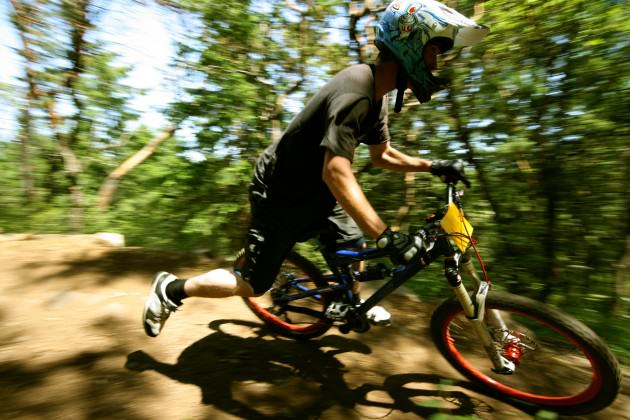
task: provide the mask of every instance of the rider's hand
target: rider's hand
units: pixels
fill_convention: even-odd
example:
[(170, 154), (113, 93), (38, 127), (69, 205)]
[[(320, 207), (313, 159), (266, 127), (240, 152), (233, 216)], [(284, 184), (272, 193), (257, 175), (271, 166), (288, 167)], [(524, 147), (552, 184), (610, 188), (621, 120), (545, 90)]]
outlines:
[(443, 178), (447, 182), (451, 182), (455, 183), (460, 180), (468, 187), (470, 187), (470, 182), (465, 176), (464, 170), (465, 164), (463, 160), (433, 160), (430, 173), (434, 175)]
[(390, 253), (390, 258), (394, 264), (407, 264), (413, 260), (422, 257), (425, 253), (425, 241), (419, 234), (409, 235), (398, 232), (394, 232), (388, 227), (378, 238), (376, 242), (377, 248), (388, 250)]

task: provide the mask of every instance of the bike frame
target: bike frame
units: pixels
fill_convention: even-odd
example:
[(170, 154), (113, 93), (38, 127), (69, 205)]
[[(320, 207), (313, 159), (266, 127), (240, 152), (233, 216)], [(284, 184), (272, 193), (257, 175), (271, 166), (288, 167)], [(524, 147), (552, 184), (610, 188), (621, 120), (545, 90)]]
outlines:
[[(322, 254), (332, 273), (323, 277), (328, 281), (336, 284), (330, 286), (312, 289), (288, 296), (282, 296), (277, 299), (278, 303), (311, 297), (319, 298), (324, 295), (342, 292), (348, 305), (352, 304), (354, 313), (364, 319), (367, 312), (378, 303), (432, 262), (444, 255), (445, 276), (462, 307), (463, 311), (477, 335), (488, 356), (493, 364), (495, 373), (510, 374), (515, 371), (515, 364), (504, 357), (496, 347), (484, 320), (484, 316), (488, 316), (490, 323), (498, 326), (503, 331), (508, 331), (498, 311), (492, 310), (486, 314), (485, 301), (490, 289), (490, 283), (479, 277), (469, 257), (452, 244), (448, 234), (441, 229), (440, 224), (441, 217), (434, 216), (423, 229), (428, 235), (428, 245), (426, 254), (422, 259), (389, 270), (385, 265), (380, 265), (374, 274), (369, 271), (356, 271), (351, 267), (357, 263), (390, 256), (386, 250), (372, 248), (360, 251), (348, 250), (339, 250), (333, 253), (322, 250)], [(353, 285), (355, 281), (363, 282), (386, 279), (390, 279), (358, 306), (354, 306), (355, 300)], [(461, 201), (453, 183), (447, 183), (446, 206), (454, 202), (461, 210)], [(471, 297), (462, 280), (460, 273), (460, 267), (470, 276), (476, 289), (473, 299)], [(300, 279), (292, 279), (298, 289)]]

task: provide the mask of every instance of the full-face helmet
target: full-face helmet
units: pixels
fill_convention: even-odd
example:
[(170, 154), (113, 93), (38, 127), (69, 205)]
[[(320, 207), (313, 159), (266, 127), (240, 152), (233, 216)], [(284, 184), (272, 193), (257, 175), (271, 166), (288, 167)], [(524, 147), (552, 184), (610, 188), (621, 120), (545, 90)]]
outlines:
[(398, 94), (395, 110), (399, 111), (402, 104), (403, 94), (407, 84), (407, 77), (412, 81), (414, 94), (421, 103), (429, 101), (433, 93), (444, 88), (449, 80), (434, 76), (431, 70), (424, 61), (423, 54), (423, 49), (430, 40), (434, 39), (439, 42), (442, 52), (454, 48), (471, 46), (477, 43), (489, 32), (488, 28), (464, 16), (453, 9), (433, 0), (395, 0), (388, 6), (376, 28), (376, 46), (382, 51), (385, 47), (402, 67), (398, 77)]

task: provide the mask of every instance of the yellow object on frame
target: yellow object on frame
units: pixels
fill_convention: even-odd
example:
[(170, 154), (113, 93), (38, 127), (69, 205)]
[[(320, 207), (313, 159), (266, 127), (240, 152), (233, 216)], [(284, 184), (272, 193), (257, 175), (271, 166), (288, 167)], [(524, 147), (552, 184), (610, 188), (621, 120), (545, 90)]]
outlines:
[(440, 222), (442, 227), (447, 233), (452, 234), (451, 238), (459, 249), (463, 252), (465, 252), (470, 244), (470, 240), (467, 238), (472, 235), (473, 229), (472, 225), (465, 219), (462, 212), (454, 203), (450, 203), (447, 213)]

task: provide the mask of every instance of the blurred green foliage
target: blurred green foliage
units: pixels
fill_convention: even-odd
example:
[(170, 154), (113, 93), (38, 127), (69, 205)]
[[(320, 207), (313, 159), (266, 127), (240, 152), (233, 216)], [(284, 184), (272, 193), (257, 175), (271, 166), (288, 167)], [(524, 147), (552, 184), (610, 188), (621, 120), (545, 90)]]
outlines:
[[(232, 255), (241, 245), (249, 213), (247, 189), (255, 158), (326, 79), (344, 67), (365, 58), (375, 17), (385, 2), (373, 2), (374, 10), (358, 10), (353, 1), (168, 1), (168, 13), (176, 13), (190, 23), (173, 64), (182, 71), (179, 98), (163, 111), (173, 125), (195, 135), (176, 134), (162, 143), (145, 160), (121, 176), (108, 206), (98, 206), (103, 183), (120, 165), (152, 141), (164, 128), (132, 125), (138, 116), (129, 103), (139, 92), (123, 83), (130, 69), (114, 65), (117, 49), (93, 36), (105, 4), (89, 1), (12, 1), (14, 28), (22, 43), (24, 75), (16, 86), (3, 86), (2, 100), (18, 110), (19, 133), (0, 143), (0, 228), (6, 232), (91, 232), (107, 230), (125, 234), (128, 244), (162, 248), (209, 249), (216, 255)], [(626, 363), (630, 363), (630, 338), (625, 334), (630, 317), (630, 201), (627, 185), (630, 174), (630, 23), (622, 1), (511, 0), (476, 2), (461, 0), (447, 3), (491, 26), (491, 32), (480, 46), (462, 53), (447, 69), (453, 81), (451, 88), (422, 106), (410, 100), (402, 113), (389, 116), (394, 145), (410, 154), (427, 157), (467, 159), (474, 187), (465, 194), (464, 203), (490, 274), (497, 286), (549, 301), (578, 316), (607, 339)], [(409, 175), (376, 171), (369, 166), (366, 150), (359, 150), (355, 164), (361, 184), (386, 222), (404, 229), (419, 225), (441, 203), (442, 185), (425, 174)], [(410, 286), (426, 297), (447, 294), (440, 267), (432, 267)]]

